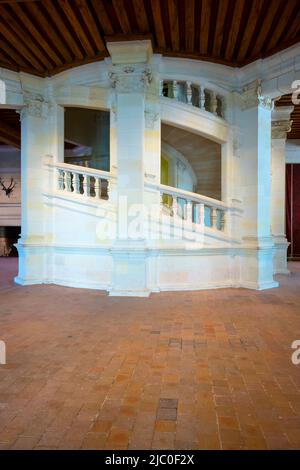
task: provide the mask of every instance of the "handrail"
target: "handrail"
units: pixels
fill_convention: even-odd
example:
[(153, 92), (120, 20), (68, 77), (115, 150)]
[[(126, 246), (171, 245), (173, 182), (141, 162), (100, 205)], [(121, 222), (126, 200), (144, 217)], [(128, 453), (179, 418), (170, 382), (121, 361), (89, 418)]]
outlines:
[(79, 174), (85, 174), (89, 176), (96, 177), (101, 177), (108, 180), (115, 179), (117, 178), (116, 175), (106, 171), (102, 170), (94, 169), (86, 167), (71, 164), (63, 163), (54, 163), (50, 165), (61, 170), (68, 171)]
[(115, 185), (116, 175), (103, 170), (99, 170), (71, 164), (61, 163), (53, 163), (51, 162), (47, 165), (55, 169), (56, 177), (56, 185), (57, 191), (71, 195), (76, 197), (93, 198), (95, 201), (103, 199), (107, 200), (110, 199), (112, 186)]
[(172, 187), (167, 185), (148, 182), (146, 181), (145, 186), (159, 191), (167, 195), (173, 196), (180, 197), (193, 201), (193, 202), (207, 205), (223, 211), (231, 209), (230, 207), (223, 202), (207, 196), (201, 195), (196, 193), (181, 189)]

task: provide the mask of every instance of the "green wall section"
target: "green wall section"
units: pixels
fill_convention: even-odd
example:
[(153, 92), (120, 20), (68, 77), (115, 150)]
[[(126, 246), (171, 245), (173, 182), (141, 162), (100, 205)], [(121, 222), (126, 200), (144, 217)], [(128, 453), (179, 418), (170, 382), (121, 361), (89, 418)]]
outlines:
[(162, 154), (161, 157), (161, 184), (169, 185), (169, 162)]

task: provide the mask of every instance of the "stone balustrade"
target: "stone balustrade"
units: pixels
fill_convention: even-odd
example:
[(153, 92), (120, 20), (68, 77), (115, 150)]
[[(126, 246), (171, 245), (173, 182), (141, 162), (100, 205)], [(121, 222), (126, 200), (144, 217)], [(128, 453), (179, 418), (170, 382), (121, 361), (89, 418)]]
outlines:
[(160, 85), (160, 96), (170, 98), (188, 105), (193, 106), (211, 113), (216, 116), (225, 119), (225, 97), (203, 85), (194, 83), (190, 81), (179, 81), (166, 79), (168, 80), (161, 80)]
[(223, 202), (202, 195), (164, 185), (156, 185), (149, 183), (148, 186), (151, 186), (153, 190), (155, 185), (160, 192), (162, 211), (168, 212), (170, 216), (184, 220), (188, 223), (193, 224), (199, 224), (204, 227), (208, 227), (214, 230), (225, 232), (226, 228), (226, 216), (229, 209)]
[(55, 165), (56, 171), (56, 178), (57, 190), (66, 193), (70, 193), (87, 198), (89, 198), (108, 200), (110, 191), (111, 182), (116, 177), (108, 172), (79, 166), (70, 164), (61, 163)]

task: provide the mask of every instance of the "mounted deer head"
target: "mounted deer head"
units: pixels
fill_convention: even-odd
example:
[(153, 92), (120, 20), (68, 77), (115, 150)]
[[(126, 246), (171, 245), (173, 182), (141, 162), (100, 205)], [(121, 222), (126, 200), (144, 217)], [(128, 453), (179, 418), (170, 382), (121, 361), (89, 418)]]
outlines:
[(2, 187), (2, 190), (5, 191), (6, 196), (9, 197), (13, 191), (16, 185), (16, 181), (15, 183), (13, 178), (12, 177), (9, 186), (6, 187), (3, 182), (1, 178), (0, 179), (0, 183)]

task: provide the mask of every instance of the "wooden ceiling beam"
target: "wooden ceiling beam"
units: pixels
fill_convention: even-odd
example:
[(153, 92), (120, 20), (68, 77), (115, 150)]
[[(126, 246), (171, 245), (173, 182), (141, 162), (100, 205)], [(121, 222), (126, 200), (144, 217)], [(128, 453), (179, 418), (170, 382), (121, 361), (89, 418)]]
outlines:
[(14, 46), (18, 51), (26, 60), (33, 68), (41, 72), (44, 72), (45, 68), (41, 64), (35, 57), (29, 49), (25, 46), (24, 41), (20, 41), (17, 36), (14, 32), (10, 30), (10, 27), (5, 24), (4, 25), (3, 17), (1, 23), (0, 27), (1, 31), (5, 36), (12, 46)]
[(164, 29), (162, 20), (161, 9), (161, 5), (159, 0), (151, 0), (152, 11), (153, 13), (153, 17), (155, 32), (156, 39), (159, 49), (165, 49), (166, 45), (165, 38)]
[(116, 16), (118, 20), (121, 27), (122, 32), (125, 34), (129, 34), (131, 32), (131, 28), (130, 25), (125, 6), (123, 0), (112, 0), (112, 2)]
[(85, 21), (86, 25), (90, 32), (94, 41), (98, 52), (102, 52), (106, 49), (98, 28), (92, 15), (88, 5), (85, 0), (76, 0), (76, 3), (84, 21)]
[(134, 10), (137, 21), (139, 27), (139, 31), (144, 34), (149, 32), (150, 29), (144, 5), (143, 0), (132, 0)]
[(0, 47), (3, 52), (8, 56), (9, 56), (12, 61), (12, 64), (15, 64), (16, 66), (20, 65), (23, 67), (28, 67), (28, 63), (24, 61), (24, 60), (21, 55), (17, 52), (5, 41), (0, 38)]
[(195, 34), (195, 1), (193, 0), (185, 0), (185, 47), (187, 51), (193, 52), (194, 48)]
[[(0, 6), (0, 14), (9, 24), (19, 38), (26, 43), (27, 47), (29, 47), (32, 52), (43, 65), (49, 70), (53, 68), (53, 65), (48, 59), (43, 52), (37, 45), (32, 38), (32, 36), (26, 31), (25, 26), (34, 36), (35, 29), (32, 23), (23, 12), (19, 5), (15, 4), (11, 4), (11, 7), (15, 14), (21, 23), (18, 23), (10, 13), (4, 8)], [(46, 46), (49, 50), (49, 46), (45, 41), (43, 44), (43, 38), (36, 38), (37, 43), (41, 42), (41, 45)], [(56, 63), (54, 60), (54, 64)]]
[(214, 43), (213, 47), (212, 54), (215, 57), (219, 57), (220, 55), (224, 34), (225, 22), (227, 12), (229, 4), (229, 0), (219, 0), (218, 5), (218, 10), (216, 23), (216, 27), (214, 37)]
[(19, 150), (21, 146), (21, 142), (16, 141), (15, 139), (10, 136), (3, 133), (2, 132), (0, 128), (0, 142), (3, 142), (4, 144), (12, 146), (18, 148)]
[(289, 0), (289, 1), (285, 3), (285, 7), (281, 13), (281, 15), (278, 23), (276, 28), (275, 29), (272, 33), (269, 41), (268, 44), (264, 44), (264, 47), (270, 50), (276, 47), (277, 44), (288, 23), (289, 20), (294, 11), (296, 5), (297, 6), (298, 4), (298, 8), (300, 8), (299, 1), (297, 0)]
[[(28, 16), (28, 15), (20, 6), (16, 4), (12, 4), (11, 7), (17, 17), (21, 20), (23, 24), (34, 38), (37, 44), (40, 44), (47, 55), (54, 63), (56, 65), (61, 65), (62, 63), (60, 58), (46, 40), (44, 36), (40, 33), (34, 25), (32, 20)], [(47, 69), (53, 68), (53, 66), (47, 59), (46, 64)], [(32, 6), (36, 9), (37, 8), (36, 4), (30, 4), (29, 7)], [(34, 51), (36, 54), (36, 47), (34, 44)], [(40, 18), (39, 17), (40, 24), (43, 25)], [(24, 26), (22, 29), (22, 33), (24, 33)], [(37, 57), (40, 59), (40, 56)]]
[(178, 6), (177, 0), (168, 0), (167, 5), (168, 3), (170, 30), (172, 49), (177, 53), (180, 49), (180, 37), (179, 35)]
[(210, 0), (202, 0), (201, 9), (201, 15), (200, 36), (200, 43), (199, 41), (200, 47), (199, 46), (200, 52), (200, 54), (205, 56), (208, 52), (208, 48), (209, 32), (210, 26), (211, 8), (211, 4)]
[(235, 1), (234, 4), (234, 8), (232, 12), (232, 20), (227, 43), (225, 49), (225, 59), (229, 62), (233, 60), (233, 54), (238, 36), (240, 29), (242, 16), (244, 11), (245, 3), (246, 0), (240, 0), (239, 2)]
[(91, 57), (95, 55), (95, 53), (85, 32), (81, 25), (76, 13), (75, 13), (69, 0), (60, 0), (59, 5), (63, 10), (70, 23), (73, 27), (75, 32), (79, 39), (87, 55), (87, 56)]
[(296, 1), (296, 4), (294, 10), (286, 27), (282, 33), (282, 34), (279, 41), (281, 43), (288, 40), (292, 39), (297, 33), (299, 29), (300, 19), (300, 13), (299, 2)]
[(4, 141), (9, 144), (16, 145), (20, 148), (21, 142), (21, 135), (20, 131), (9, 125), (4, 121), (0, 118), (0, 140)]
[[(27, 8), (40, 26), (44, 32), (49, 38), (51, 42), (49, 47), (49, 41), (46, 40), (45, 36), (38, 31), (37, 28), (33, 27), (32, 32), (34, 35), (42, 45), (48, 55), (50, 54), (51, 59), (54, 60), (57, 65), (61, 65), (65, 61), (69, 62), (73, 59), (64, 41), (62, 41), (60, 37), (44, 15), (38, 4), (34, 3), (30, 3)], [(54, 45), (56, 49), (60, 53), (64, 60), (61, 60), (60, 56), (52, 49), (54, 48), (50, 46)], [(64, 33), (65, 27), (63, 31)]]
[(273, 2), (269, 0), (267, 13), (263, 22), (263, 26), (258, 33), (255, 40), (253, 49), (249, 52), (252, 56), (256, 58), (262, 54), (266, 38), (270, 32), (273, 23), (276, 18), (277, 13), (281, 11), (281, 4), (277, 3), (278, 9), (272, 4)]
[[(245, 29), (242, 35), (240, 45), (237, 56), (237, 62), (242, 63), (245, 59), (251, 40), (254, 34), (255, 28), (259, 19), (259, 16), (263, 8), (264, 4), (263, 0), (254, 0), (251, 4), (251, 8), (249, 16), (246, 25)], [(265, 24), (262, 29), (265, 30)], [(271, 0), (266, 0), (269, 1)]]
[(108, 15), (106, 11), (102, 0), (92, 0), (92, 5), (94, 9), (98, 19), (99, 23), (100, 23), (105, 35), (112, 35), (114, 32), (111, 22)]
[(43, 0), (44, 7), (45, 7), (49, 15), (55, 23), (58, 29), (63, 32), (64, 37), (70, 49), (74, 55), (76, 59), (83, 60), (84, 56), (77, 43), (63, 21), (61, 16), (55, 6), (52, 0)]

